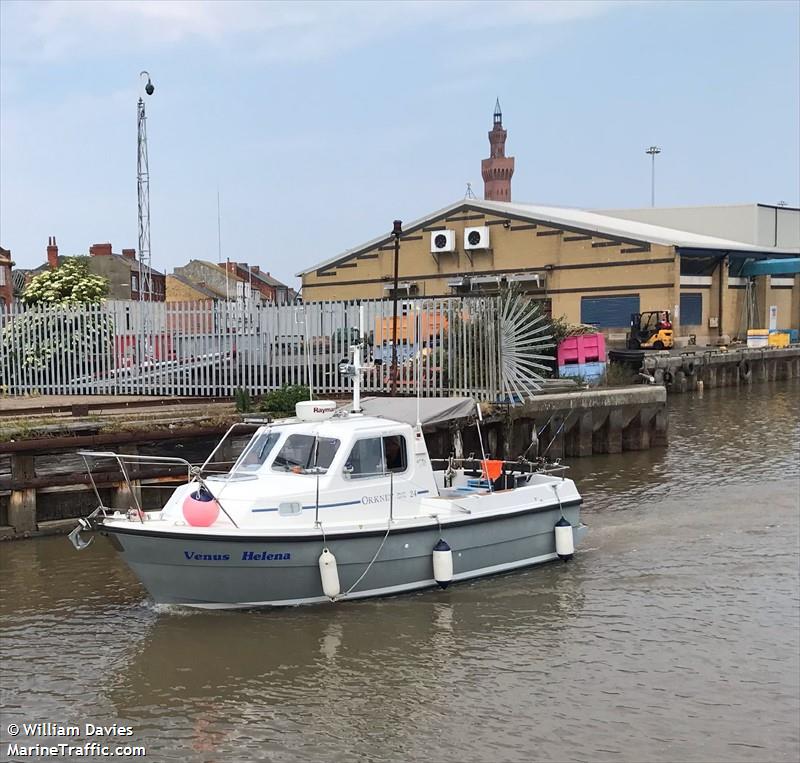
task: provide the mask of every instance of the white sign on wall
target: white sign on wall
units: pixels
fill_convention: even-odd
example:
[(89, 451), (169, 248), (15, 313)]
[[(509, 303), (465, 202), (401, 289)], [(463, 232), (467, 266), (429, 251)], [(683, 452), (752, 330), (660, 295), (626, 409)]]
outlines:
[(777, 305), (772, 305), (769, 309), (769, 330), (772, 331), (777, 330), (778, 309)]

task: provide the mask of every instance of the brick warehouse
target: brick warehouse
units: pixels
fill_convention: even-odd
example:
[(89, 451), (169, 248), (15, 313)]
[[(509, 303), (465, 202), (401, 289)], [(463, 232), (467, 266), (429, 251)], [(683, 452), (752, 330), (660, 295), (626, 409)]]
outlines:
[[(631, 312), (671, 309), (677, 334), (711, 338), (741, 333), (741, 322), (747, 283), (739, 274), (746, 260), (797, 256), (799, 250), (753, 245), (580, 210), (475, 200), (460, 200), (406, 225), (400, 239), (399, 290), (402, 299), (491, 292), (501, 283), (518, 283), (533, 296), (545, 301), (552, 314), (614, 330), (626, 328)], [(302, 279), (304, 301), (336, 299), (382, 298), (391, 295), (393, 280), (393, 236), (389, 233), (298, 273)], [(779, 328), (800, 328), (800, 285), (798, 276), (785, 277), (761, 276), (756, 279), (757, 306), (767, 326), (769, 306), (777, 306)]]
[[(488, 134), (491, 155), (481, 163), (485, 199), (465, 198), (405, 225), (400, 240), (398, 297), (406, 299), (488, 293), (513, 282), (544, 303), (553, 316), (564, 316), (571, 322), (591, 323), (609, 331), (627, 329), (631, 313), (652, 310), (671, 310), (677, 336), (694, 335), (698, 342), (712, 342), (724, 336), (738, 336), (747, 328), (746, 307), (755, 314), (755, 322), (768, 327), (770, 311), (777, 312), (778, 328), (800, 328), (800, 276), (759, 276), (752, 280), (741, 275), (746, 261), (796, 257), (800, 251), (800, 210), (754, 205), (684, 208), (680, 210), (624, 210), (606, 212), (514, 203), (510, 200), (515, 158), (505, 156), (506, 132), (499, 103), (495, 106), (492, 129)], [(393, 294), (394, 238), (388, 233), (301, 271), (304, 301), (383, 298)]]

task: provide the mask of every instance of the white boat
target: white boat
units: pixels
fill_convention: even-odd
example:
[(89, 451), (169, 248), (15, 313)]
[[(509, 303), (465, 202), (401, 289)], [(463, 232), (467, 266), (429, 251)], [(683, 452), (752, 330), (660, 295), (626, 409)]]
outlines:
[[(414, 424), (391, 412), (414, 408), (414, 401), (373, 400), (386, 416), (363, 412), (359, 394), (360, 361), (354, 357), (354, 402), (351, 410), (339, 410), (330, 400), (299, 403), (296, 418), (260, 425), (228, 474), (209, 475), (185, 462), (188, 478), (158, 511), (143, 511), (136, 501), (126, 513), (100, 506), (69, 536), (77, 549), (88, 546), (81, 533), (93, 529), (107, 536), (156, 602), (204, 608), (240, 608), (308, 604), (389, 595), (501, 573), (571, 556), (586, 529), (580, 520), (581, 495), (559, 465), (540, 462), (450, 459), (433, 466), (421, 428), (427, 414), (419, 413)], [(472, 400), (421, 401), (424, 411), (476, 410)], [(117, 459), (123, 474), (134, 456), (87, 453)]]

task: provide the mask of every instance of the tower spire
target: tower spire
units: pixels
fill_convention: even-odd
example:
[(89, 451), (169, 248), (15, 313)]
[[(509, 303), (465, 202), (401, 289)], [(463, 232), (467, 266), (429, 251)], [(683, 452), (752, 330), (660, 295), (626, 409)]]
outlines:
[(507, 132), (502, 125), (502, 114), (499, 99), (497, 97), (493, 117), (493, 128), (488, 134), (490, 145), (490, 158), (482, 160), (482, 175), (484, 182), (484, 200), (511, 202), (511, 180), (514, 170), (514, 157), (505, 157), (505, 144)]

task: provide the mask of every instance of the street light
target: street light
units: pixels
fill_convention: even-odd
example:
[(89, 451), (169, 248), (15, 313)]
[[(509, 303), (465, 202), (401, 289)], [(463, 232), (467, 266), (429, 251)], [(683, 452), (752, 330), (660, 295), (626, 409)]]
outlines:
[(154, 91), (154, 86), (151, 81), (149, 73), (145, 70), (140, 73), (140, 78), (145, 75), (147, 75), (147, 82), (145, 86), (145, 91), (148, 95), (152, 95)]
[(651, 207), (655, 207), (655, 158), (657, 154), (661, 153), (660, 147), (654, 145), (649, 147), (645, 152), (650, 155), (652, 159), (651, 180)]
[(391, 392), (392, 396), (396, 396), (398, 371), (397, 362), (397, 309), (399, 266), (399, 241), (402, 230), (402, 220), (394, 220), (392, 234), (394, 237), (394, 268), (393, 291), (393, 333), (391, 375)]

